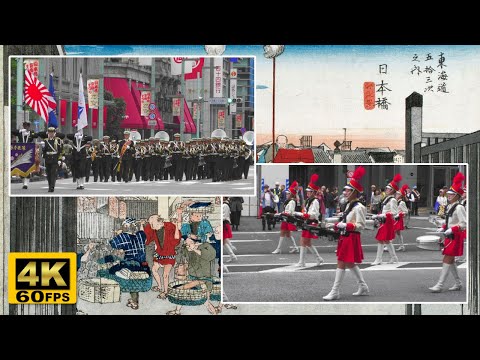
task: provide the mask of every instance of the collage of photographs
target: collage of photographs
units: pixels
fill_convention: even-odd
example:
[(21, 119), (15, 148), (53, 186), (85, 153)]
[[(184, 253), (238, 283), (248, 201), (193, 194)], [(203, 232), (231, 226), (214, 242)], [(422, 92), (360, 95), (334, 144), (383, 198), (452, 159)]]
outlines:
[(364, 314), (385, 315), (466, 315), (479, 313), (479, 205), (480, 149), (479, 106), (480, 46), (454, 45), (79, 45), (1, 45), (0, 132), (4, 139), (3, 158), (0, 259), (1, 315), (283, 315)]

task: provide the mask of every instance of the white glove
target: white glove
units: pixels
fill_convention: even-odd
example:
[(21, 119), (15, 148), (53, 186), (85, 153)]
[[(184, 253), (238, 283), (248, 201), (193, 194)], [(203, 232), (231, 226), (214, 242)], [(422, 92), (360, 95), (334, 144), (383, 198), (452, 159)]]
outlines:
[(22, 134), (27, 132), (27, 129), (22, 129), (21, 128), (20, 133), (22, 133)]
[(377, 218), (384, 218), (387, 216), (384, 214), (379, 214), (378, 213)]
[(75, 138), (82, 138), (83, 136), (83, 135), (79, 133), (75, 133)]
[(451, 228), (447, 229), (444, 233), (445, 236), (448, 236), (452, 234), (453, 232)]
[(45, 146), (45, 142), (43, 141), (41, 142), (40, 143), (41, 147), (44, 148)]
[(303, 213), (301, 212), (294, 212), (293, 215), (301, 217), (303, 217)]
[(130, 146), (127, 146), (127, 149), (130, 149)]
[(378, 218), (378, 215), (372, 215), (372, 219), (374, 220)]
[(439, 232), (444, 232), (444, 230), (441, 226), (440, 228), (438, 228), (437, 227), (436, 232), (441, 233)]
[(58, 164), (58, 166), (61, 166), (62, 163), (59, 159)]
[(337, 227), (338, 229), (342, 229), (346, 228), (346, 223), (342, 222), (341, 222), (337, 224)]
[(66, 160), (65, 159), (64, 155), (62, 158), (62, 161)]

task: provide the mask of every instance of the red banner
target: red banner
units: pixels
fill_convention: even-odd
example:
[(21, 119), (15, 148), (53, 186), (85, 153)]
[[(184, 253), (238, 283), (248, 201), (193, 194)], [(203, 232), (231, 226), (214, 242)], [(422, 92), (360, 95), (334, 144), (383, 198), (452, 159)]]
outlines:
[(364, 82), (363, 88), (364, 96), (364, 106), (366, 110), (371, 110), (375, 109), (375, 83), (373, 82)]

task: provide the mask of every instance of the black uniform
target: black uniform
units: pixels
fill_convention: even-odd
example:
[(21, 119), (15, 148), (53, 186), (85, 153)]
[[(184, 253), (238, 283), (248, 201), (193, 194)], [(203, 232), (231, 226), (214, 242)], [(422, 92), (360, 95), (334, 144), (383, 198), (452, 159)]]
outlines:
[(50, 140), (48, 138), (44, 140), (45, 144), (43, 151), (43, 156), (45, 160), (46, 171), (49, 189), (49, 192), (53, 192), (55, 186), (57, 175), (58, 163), (62, 161), (63, 153), (63, 144), (61, 139), (57, 137)]
[(109, 176), (110, 178), (112, 163), (112, 155), (110, 149), (110, 142), (104, 143), (106, 142), (102, 142), (100, 145), (100, 155), (102, 157), (98, 160), (101, 160), (99, 164), (100, 172), (100, 181), (108, 182)]
[(121, 176), (124, 182), (130, 181), (130, 174), (132, 170), (132, 164), (135, 151), (133, 141), (124, 139), (119, 142), (120, 162), (119, 167), (120, 165), (120, 170)]
[(77, 140), (74, 134), (68, 134), (67, 137), (69, 140), (73, 141), (72, 164), (72, 168), (75, 174), (75, 178), (78, 179), (85, 177), (86, 175), (87, 152), (86, 143), (92, 140), (91, 136), (84, 135)]

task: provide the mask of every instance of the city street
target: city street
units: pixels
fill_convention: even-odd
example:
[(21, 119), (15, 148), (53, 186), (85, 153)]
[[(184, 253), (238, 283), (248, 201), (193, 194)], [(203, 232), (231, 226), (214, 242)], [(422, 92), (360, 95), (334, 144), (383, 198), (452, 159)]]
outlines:
[[(301, 268), (292, 266), (299, 261), (299, 253), (289, 254), (291, 242), (288, 238), (283, 245), (282, 254), (271, 254), (278, 244), (280, 223), (276, 225), (274, 231), (262, 231), (261, 220), (253, 217), (243, 217), (238, 231), (233, 232), (232, 244), (236, 247), (237, 261), (229, 262), (229, 255), (224, 251), (223, 260), (229, 271), (224, 273), (223, 287), (230, 302), (323, 302), (322, 297), (329, 293), (334, 281), (336, 265), (336, 242), (321, 238), (312, 242), (326, 262), (322, 265), (317, 267), (314, 255), (307, 251), (305, 268)], [(405, 252), (397, 252), (399, 264), (387, 264), (390, 258), (388, 251), (384, 252), (382, 265), (370, 266), (375, 258), (377, 246), (375, 238), (376, 230), (365, 230), (362, 234), (362, 241), (365, 260), (360, 266), (370, 290), (370, 296), (351, 296), (357, 289), (356, 278), (347, 270), (341, 289), (341, 299), (333, 302), (393, 302), (416, 303), (446, 302), (457, 303), (466, 301), (465, 287), (460, 291), (445, 291), (441, 293), (431, 293), (428, 288), (436, 284), (442, 267), (441, 261), (442, 255), (440, 251), (423, 250), (417, 247), (416, 238), (434, 230), (434, 225), (428, 221), (428, 214), (420, 212), (420, 216), (412, 217), (409, 224), (410, 228), (404, 231), (404, 240), (407, 246)], [(462, 282), (466, 285), (466, 276), (467, 264), (462, 256), (457, 263)], [(446, 282), (447, 288), (454, 284), (451, 273)], [(293, 233), (298, 245), (300, 232)], [(395, 248), (399, 245), (394, 241)]]
[(224, 182), (212, 182), (211, 179), (205, 180), (197, 180), (176, 182), (175, 180), (151, 181), (132, 181), (127, 183), (123, 182), (93, 182), (93, 177), (90, 177), (90, 181), (85, 183), (85, 190), (76, 190), (77, 185), (71, 179), (57, 179), (54, 193), (48, 193), (48, 185), (47, 180), (31, 181), (26, 190), (22, 189), (23, 184), (19, 182), (11, 184), (11, 195), (18, 196), (49, 196), (53, 195), (76, 196), (95, 196), (118, 195), (126, 196), (145, 195), (211, 195), (226, 195), (249, 196), (254, 195), (254, 167), (252, 166), (249, 171), (248, 178), (239, 180)]

